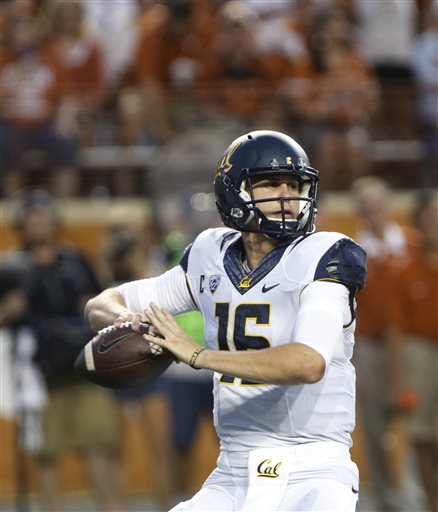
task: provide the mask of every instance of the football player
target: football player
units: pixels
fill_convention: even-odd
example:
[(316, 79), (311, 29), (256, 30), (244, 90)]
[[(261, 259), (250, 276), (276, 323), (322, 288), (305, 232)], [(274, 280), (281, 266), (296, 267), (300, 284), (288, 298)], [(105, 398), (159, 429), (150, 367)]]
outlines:
[[(164, 338), (144, 337), (173, 352), (178, 360), (195, 368), (214, 370), (214, 420), (221, 448), (216, 468), (193, 498), (174, 507), (171, 511), (355, 511), (359, 488), (357, 467), (350, 457), (351, 435), (355, 422), (355, 370), (351, 363), (354, 341), (355, 315), (355, 295), (364, 285), (366, 271), (364, 250), (351, 239), (340, 233), (315, 231), (316, 201), (319, 172), (311, 167), (304, 149), (289, 136), (278, 132), (262, 130), (245, 134), (231, 143), (220, 160), (214, 179), (216, 204), (225, 227), (203, 231), (186, 250), (180, 264), (158, 277), (131, 282), (103, 292), (87, 304), (86, 315), (94, 329), (133, 320), (135, 330), (142, 319), (151, 322)], [(178, 326), (172, 315), (196, 309), (202, 313), (205, 323), (205, 347), (201, 347)]]

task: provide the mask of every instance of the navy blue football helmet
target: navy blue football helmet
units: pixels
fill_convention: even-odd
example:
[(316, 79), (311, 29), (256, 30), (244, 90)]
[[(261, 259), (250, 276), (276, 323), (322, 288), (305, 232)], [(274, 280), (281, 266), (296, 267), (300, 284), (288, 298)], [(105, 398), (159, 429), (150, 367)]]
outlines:
[[(310, 166), (309, 160), (304, 150), (294, 139), (280, 132), (264, 130), (259, 130), (243, 135), (233, 141), (224, 153), (218, 165), (214, 181), (214, 188), (216, 204), (224, 224), (239, 231), (262, 233), (276, 239), (295, 238), (313, 232), (315, 217), (317, 212), (316, 203), (317, 188), (319, 172)], [(275, 175), (279, 175), (297, 177), (299, 184), (299, 195), (295, 196), (258, 200), (254, 199), (252, 184), (253, 179), (265, 179)], [(257, 205), (268, 201), (280, 202), (282, 216), (276, 219), (267, 218)], [(293, 220), (286, 217), (284, 204), (289, 201), (297, 201), (299, 206), (297, 218)]]

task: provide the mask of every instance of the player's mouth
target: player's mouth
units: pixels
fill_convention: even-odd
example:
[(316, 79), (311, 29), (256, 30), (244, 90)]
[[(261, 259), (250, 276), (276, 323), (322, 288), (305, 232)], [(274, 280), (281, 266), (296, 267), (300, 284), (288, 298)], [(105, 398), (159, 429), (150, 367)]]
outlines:
[(284, 215), (283, 213), (282, 211), (276, 211), (278, 212), (273, 212), (267, 215), (269, 219), (278, 220), (282, 220), (284, 216), (285, 220), (295, 220), (296, 216), (294, 212), (284, 212)]

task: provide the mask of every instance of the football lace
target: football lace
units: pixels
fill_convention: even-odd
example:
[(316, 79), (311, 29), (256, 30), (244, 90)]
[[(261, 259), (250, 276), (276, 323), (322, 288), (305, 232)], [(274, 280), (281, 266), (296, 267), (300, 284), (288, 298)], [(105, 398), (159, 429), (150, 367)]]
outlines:
[[(99, 330), (97, 334), (99, 335), (108, 333), (116, 330), (120, 328), (129, 328), (132, 326), (132, 322), (128, 321), (126, 321), (119, 326), (121, 327), (117, 327), (113, 325), (110, 325)], [(141, 324), (143, 325), (147, 325), (148, 327), (148, 334), (151, 330), (150, 327), (152, 327), (148, 324), (144, 323)]]
[[(99, 330), (97, 334), (105, 334), (112, 331), (116, 330), (116, 327), (114, 325), (110, 325), (106, 327), (105, 327), (100, 330)], [(131, 323), (132, 322), (123, 322), (125, 323), (121, 324), (121, 327), (129, 327)]]
[(153, 356), (158, 356), (162, 354), (163, 354), (163, 348), (160, 346), (152, 342), (149, 342), (150, 349)]

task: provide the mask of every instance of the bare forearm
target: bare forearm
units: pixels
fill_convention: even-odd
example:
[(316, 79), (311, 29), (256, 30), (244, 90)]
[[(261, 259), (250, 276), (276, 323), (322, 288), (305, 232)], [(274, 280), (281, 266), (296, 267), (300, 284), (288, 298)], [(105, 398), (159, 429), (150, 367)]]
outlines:
[(85, 318), (88, 320), (93, 330), (97, 331), (105, 327), (114, 323), (116, 319), (122, 312), (127, 310), (127, 307), (123, 298), (115, 289), (107, 289), (97, 296), (89, 300), (86, 305), (84, 311)]
[(254, 351), (249, 350), (235, 352), (208, 350), (201, 353), (197, 361), (197, 366), (240, 378), (262, 383), (285, 385), (317, 382), (322, 378), (325, 367), (325, 363), (321, 355), (308, 346), (298, 343), (272, 348)]

